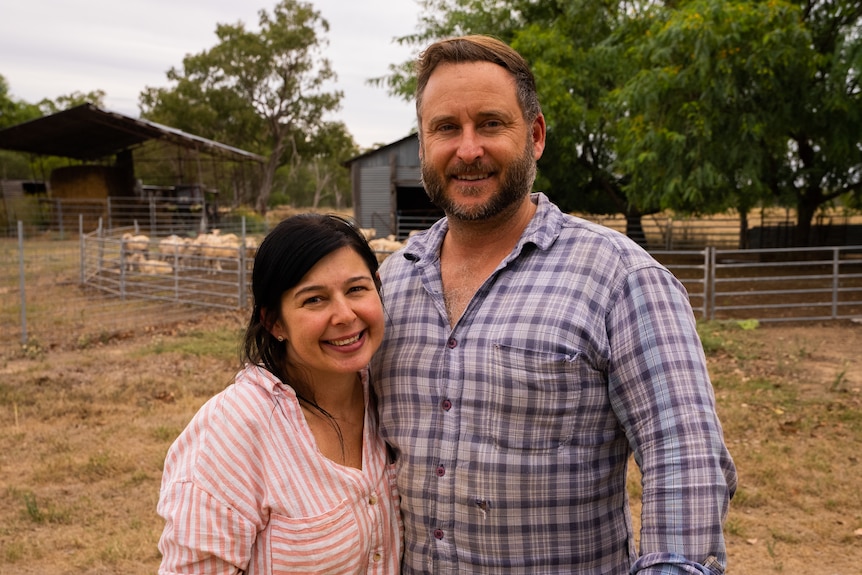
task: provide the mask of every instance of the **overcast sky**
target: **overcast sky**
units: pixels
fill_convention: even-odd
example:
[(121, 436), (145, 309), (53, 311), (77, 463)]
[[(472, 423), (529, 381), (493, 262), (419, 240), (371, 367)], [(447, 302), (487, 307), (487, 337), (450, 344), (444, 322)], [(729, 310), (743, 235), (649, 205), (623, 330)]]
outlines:
[[(104, 91), (107, 109), (138, 117), (138, 96), (145, 87), (168, 87), (166, 73), (172, 66), (181, 69), (183, 56), (207, 50), (216, 44), (216, 23), (234, 24), (241, 19), (249, 30), (257, 30), (258, 12), (263, 8), (270, 14), (277, 1), (273, 0), (0, 0), (0, 74), (6, 79), (12, 98), (32, 103), (76, 92)], [(339, 78), (334, 87), (343, 91), (342, 109), (333, 118), (343, 121), (361, 148), (388, 143), (407, 135), (415, 124), (413, 104), (388, 96), (385, 90), (367, 85), (366, 79), (387, 74), (389, 64), (399, 63), (413, 56), (412, 50), (395, 45), (393, 38), (415, 32), (419, 11), (415, 0), (309, 0), (330, 24), (328, 56)]]

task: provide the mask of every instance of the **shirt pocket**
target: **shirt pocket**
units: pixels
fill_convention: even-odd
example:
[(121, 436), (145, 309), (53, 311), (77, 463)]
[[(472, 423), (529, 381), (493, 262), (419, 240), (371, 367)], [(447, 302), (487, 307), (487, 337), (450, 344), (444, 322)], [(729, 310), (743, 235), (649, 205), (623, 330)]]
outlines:
[(333, 509), (319, 516), (307, 518), (292, 518), (271, 513), (270, 520), (271, 562), (273, 573), (361, 573), (367, 560), (367, 553), (361, 552), (368, 543), (360, 537), (359, 528), (349, 501), (345, 501)]
[(578, 415), (582, 383), (585, 378), (595, 378), (595, 372), (579, 354), (571, 355), (517, 348), (497, 343), (493, 345), (490, 369), (491, 375), (487, 391), (487, 420), (491, 437), (496, 447), (501, 449), (539, 451), (557, 449), (572, 442)]

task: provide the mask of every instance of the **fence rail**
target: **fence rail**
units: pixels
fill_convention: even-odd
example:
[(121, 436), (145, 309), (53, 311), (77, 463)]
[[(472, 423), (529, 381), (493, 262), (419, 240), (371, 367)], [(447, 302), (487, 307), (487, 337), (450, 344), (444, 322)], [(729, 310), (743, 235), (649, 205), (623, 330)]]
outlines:
[(123, 235), (132, 233), (133, 228), (116, 228), (107, 233), (101, 228), (81, 236), (81, 286), (125, 299), (134, 298), (168, 302), (174, 304), (230, 310), (242, 309), (246, 306), (249, 280), (251, 274), (252, 252), (250, 237), (244, 234), (236, 237), (236, 242), (215, 244), (187, 241), (177, 236), (148, 237), (145, 250), (132, 251)]
[(858, 246), (839, 247), (756, 250), (711, 250), (710, 261), (712, 279), (709, 283), (710, 294), (709, 319), (746, 316), (763, 321), (807, 321), (845, 319), (862, 317), (862, 247)]
[(712, 248), (696, 251), (660, 251), (651, 253), (682, 281), (689, 293), (692, 307), (700, 319), (756, 319), (761, 322), (810, 321), (862, 318), (862, 246), (816, 248), (745, 250), (725, 250)]
[[(165, 235), (148, 236), (146, 261), (166, 262), (158, 271), (147, 269), (126, 250), (122, 234), (141, 232), (139, 227), (111, 227), (97, 224), (95, 230), (86, 231), (80, 215), (76, 237), (67, 230), (28, 236), (19, 224), (18, 238), (0, 238), (0, 344), (26, 343), (34, 338), (44, 345), (91, 341), (114, 331), (133, 329), (192, 318), (216, 311), (238, 311), (247, 308), (253, 249), (248, 247), (244, 224), (239, 231), (242, 246), (215, 256), (197, 252), (158, 253)], [(688, 291), (695, 315), (700, 319), (754, 319), (764, 322), (837, 320), (862, 317), (862, 245), (842, 247), (743, 250), (710, 248), (695, 250), (653, 250), (652, 255), (680, 279)]]

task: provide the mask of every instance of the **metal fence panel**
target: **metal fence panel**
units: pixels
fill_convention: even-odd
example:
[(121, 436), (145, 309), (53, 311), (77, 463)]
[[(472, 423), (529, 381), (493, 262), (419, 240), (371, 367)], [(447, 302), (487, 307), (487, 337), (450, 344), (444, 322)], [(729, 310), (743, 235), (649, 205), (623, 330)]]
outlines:
[(862, 317), (862, 246), (846, 246), (842, 247), (746, 250), (715, 250), (712, 266), (712, 284), (710, 290), (710, 319), (751, 318), (764, 322), (832, 320)]
[[(102, 205), (78, 216), (74, 229), (66, 206), (49, 210), (59, 220), (44, 226), (18, 226), (17, 237), (0, 237), (0, 344), (4, 347), (28, 343), (45, 347), (57, 345), (82, 345), (128, 331), (191, 319), (214, 310), (245, 310), (250, 300), (249, 284), (255, 246), (266, 233), (246, 234), (244, 218), (235, 229), (221, 225), (222, 235), (237, 234), (242, 246), (206, 254), (198, 249), (186, 251), (185, 246), (199, 236), (200, 221), (182, 226), (168, 214), (150, 214), (142, 221), (138, 212), (117, 213), (117, 206)], [(700, 319), (756, 319), (762, 321), (811, 321), (862, 317), (862, 245), (843, 247), (745, 250), (713, 248), (651, 251), (654, 256), (679, 278), (688, 291), (694, 313)], [(133, 260), (123, 241), (123, 235), (148, 233), (144, 260)], [(162, 242), (172, 236), (176, 242), (166, 250)]]

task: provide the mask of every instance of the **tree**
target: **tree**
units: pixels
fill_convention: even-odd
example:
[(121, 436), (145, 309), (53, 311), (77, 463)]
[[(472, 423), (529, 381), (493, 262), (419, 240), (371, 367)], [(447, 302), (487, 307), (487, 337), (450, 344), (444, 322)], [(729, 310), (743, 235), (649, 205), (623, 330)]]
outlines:
[[(848, 205), (859, 205), (862, 171), (862, 92), (859, 78), (862, 67), (862, 3), (857, 0), (720, 0), (636, 1), (424, 0), (419, 32), (399, 39), (402, 43), (420, 45), (445, 36), (474, 32), (494, 34), (514, 47), (530, 61), (536, 76), (548, 126), (547, 150), (539, 164), (539, 183), (550, 186), (549, 195), (566, 209), (625, 213), (630, 223), (629, 234), (636, 238), (640, 215), (665, 208), (691, 213), (713, 213), (734, 206), (742, 215), (759, 202), (794, 206), (797, 212), (796, 243), (806, 243), (815, 209), (840, 197)], [(412, 69), (408, 63), (390, 66), (390, 76), (376, 81), (397, 95), (412, 98)]]
[(272, 200), (279, 203), (290, 203), (317, 208), (325, 202), (339, 210), (349, 203), (350, 177), (349, 172), (341, 163), (359, 153), (359, 149), (343, 122), (326, 122), (313, 140), (291, 140), (291, 161), (277, 171)]
[[(548, 127), (546, 148), (539, 165), (538, 186), (547, 188), (547, 194), (565, 210), (577, 210), (601, 213), (624, 213), (627, 218), (627, 234), (642, 241), (641, 216), (653, 210), (646, 206), (635, 206), (629, 202), (623, 186), (627, 175), (615, 172), (614, 125), (616, 119), (607, 103), (609, 93), (630, 73), (627, 60), (617, 58), (602, 44), (628, 13), (636, 8), (635, 3), (588, 0), (559, 0), (544, 2), (525, 0), (424, 0), (419, 32), (397, 39), (403, 44), (423, 46), (434, 40), (448, 36), (473, 33), (491, 34), (512, 45), (531, 63)], [(411, 63), (390, 65), (389, 75), (373, 82), (387, 87), (392, 94), (411, 100), (415, 86)]]
[[(13, 99), (9, 93), (9, 87), (4, 77), (0, 74), (0, 129), (31, 121), (48, 114), (52, 114), (89, 101), (100, 104), (105, 93), (100, 90), (84, 94), (77, 92), (64, 96), (60, 96), (54, 100), (44, 99), (37, 104), (31, 104), (24, 101)], [(68, 162), (68, 160), (55, 157), (37, 157), (33, 155), (19, 152), (0, 150), (0, 178), (35, 179), (44, 178), (55, 168)]]
[(37, 118), (41, 116), (38, 106), (32, 105), (20, 100), (13, 99), (9, 91), (9, 86), (4, 76), (0, 75), (0, 129), (6, 128), (12, 126)]
[(268, 156), (255, 202), (255, 209), (262, 214), (266, 212), (276, 171), (291, 151), (290, 140), (313, 137), (323, 124), (323, 115), (338, 108), (342, 94), (338, 91), (324, 92), (323, 85), (336, 77), (328, 60), (321, 55), (329, 25), (310, 4), (294, 0), (283, 0), (274, 7), (272, 16), (262, 9), (259, 13), (260, 32), (249, 32), (241, 22), (234, 25), (219, 24), (215, 32), (220, 42), (211, 49), (184, 58), (182, 71), (170, 69), (168, 79), (177, 83), (173, 89), (147, 88), (140, 96), (142, 115), (212, 139), (218, 139)]
[(638, 71), (616, 92), (618, 115), (621, 119), (618, 153), (620, 170), (632, 175), (626, 189), (635, 202), (691, 213), (713, 213), (733, 206), (743, 217), (754, 204), (775, 202), (797, 208), (796, 245), (806, 245), (816, 208), (840, 196), (859, 191), (862, 162), (862, 103), (859, 84), (860, 56), (859, 20), (862, 8), (859, 2), (807, 2), (802, 6), (776, 0), (766, 2), (699, 0), (679, 3), (676, 9), (657, 9), (619, 29), (611, 41), (637, 63)]
[(77, 91), (73, 92), (67, 95), (58, 96), (55, 100), (44, 99), (39, 102), (38, 106), (43, 115), (49, 115), (81, 105), (88, 103), (100, 107), (104, 107), (104, 99), (107, 93), (102, 90), (97, 90), (84, 93)]

